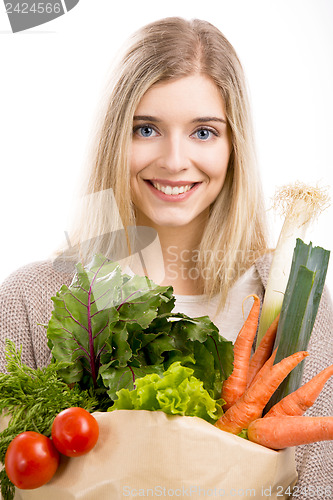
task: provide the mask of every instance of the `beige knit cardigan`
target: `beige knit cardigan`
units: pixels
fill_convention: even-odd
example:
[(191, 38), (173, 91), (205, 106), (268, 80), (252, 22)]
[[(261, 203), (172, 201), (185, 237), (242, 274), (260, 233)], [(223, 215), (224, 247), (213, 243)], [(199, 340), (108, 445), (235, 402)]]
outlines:
[[(23, 345), (23, 361), (33, 367), (41, 367), (47, 365), (50, 361), (51, 355), (47, 345), (46, 332), (42, 325), (48, 323), (53, 307), (53, 303), (50, 298), (56, 294), (62, 284), (70, 285), (73, 275), (56, 269), (51, 261), (44, 261), (26, 265), (9, 276), (0, 287), (0, 371), (5, 371), (4, 342), (6, 338), (11, 338), (18, 346)], [(296, 447), (296, 462), (299, 478), (296, 486), (293, 491), (292, 498), (327, 500), (333, 498), (333, 441), (310, 444)], [(324, 368), (333, 363), (333, 312), (331, 300), (325, 288), (322, 298), (308, 349), (310, 354), (305, 360), (303, 382), (307, 381)], [(322, 415), (333, 416), (333, 376), (326, 384), (316, 402), (308, 411), (308, 415)], [(266, 256), (255, 264), (263, 285), (263, 294), (267, 282), (270, 263), (270, 258)]]

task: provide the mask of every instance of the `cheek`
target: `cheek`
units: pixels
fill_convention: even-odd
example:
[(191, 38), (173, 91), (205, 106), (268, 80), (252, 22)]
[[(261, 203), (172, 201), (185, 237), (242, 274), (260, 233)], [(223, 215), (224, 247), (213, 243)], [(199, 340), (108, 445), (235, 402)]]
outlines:
[(205, 174), (209, 177), (210, 181), (215, 181), (222, 184), (225, 178), (229, 162), (230, 154), (229, 150), (223, 149), (224, 150), (219, 149), (217, 152), (215, 151), (209, 154), (209, 153), (202, 156), (202, 170), (204, 170)]
[(150, 146), (149, 148), (147, 144), (140, 143), (133, 141), (131, 149), (130, 158), (130, 168), (131, 176), (134, 177), (141, 171), (147, 167), (153, 162), (156, 155), (154, 148)]
[(136, 175), (139, 171), (140, 167), (140, 163), (138, 160), (137, 148), (136, 148), (134, 144), (133, 143), (131, 148), (130, 155), (130, 160), (129, 158), (130, 164), (130, 173), (131, 179), (136, 176)]

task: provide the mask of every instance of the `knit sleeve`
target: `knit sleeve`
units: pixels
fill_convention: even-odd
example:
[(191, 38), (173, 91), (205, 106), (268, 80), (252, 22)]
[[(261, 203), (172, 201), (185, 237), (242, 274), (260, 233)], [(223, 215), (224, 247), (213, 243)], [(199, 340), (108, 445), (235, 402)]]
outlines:
[(20, 272), (15, 272), (4, 281), (0, 287), (0, 372), (4, 372), (6, 363), (5, 360), (5, 340), (8, 339), (14, 341), (17, 347), (22, 346), (23, 353), (22, 358), (23, 362), (35, 368), (36, 366), (32, 344), (31, 333), (29, 326), (29, 319), (24, 298), (24, 291), (22, 287), (22, 276)]
[(4, 372), (6, 364), (5, 359), (5, 339), (12, 339), (18, 347), (22, 346), (22, 362), (34, 368), (45, 366), (50, 361), (50, 354), (47, 344), (46, 331), (44, 327), (49, 321), (53, 307), (52, 298), (60, 288), (62, 284), (69, 284), (71, 277), (67, 274), (60, 272), (53, 267), (51, 262), (45, 261), (26, 265), (11, 274), (0, 286), (0, 372)]

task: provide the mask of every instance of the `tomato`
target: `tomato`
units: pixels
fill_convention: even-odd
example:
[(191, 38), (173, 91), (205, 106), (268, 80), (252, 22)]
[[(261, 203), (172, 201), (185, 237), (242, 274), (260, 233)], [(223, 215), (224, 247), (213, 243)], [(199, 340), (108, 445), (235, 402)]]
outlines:
[(41, 486), (48, 482), (52, 478), (56, 471), (59, 463), (59, 454), (53, 444), (51, 439), (39, 433), (31, 431), (26, 431), (15, 437), (9, 445), (5, 457), (5, 468), (8, 476), (14, 485), (21, 489), (33, 489)]
[(95, 445), (98, 439), (99, 433), (99, 427), (97, 421), (89, 412), (82, 408), (76, 407), (71, 407), (59, 413), (54, 419), (51, 432), (53, 443), (59, 452), (69, 457), (75, 457), (83, 455), (91, 450)]

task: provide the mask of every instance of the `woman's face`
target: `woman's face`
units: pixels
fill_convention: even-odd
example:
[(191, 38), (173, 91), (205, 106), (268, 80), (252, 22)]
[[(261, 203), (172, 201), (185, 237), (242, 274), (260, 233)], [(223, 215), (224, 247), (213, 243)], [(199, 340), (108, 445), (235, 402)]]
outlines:
[(131, 186), (132, 198), (137, 214), (137, 223), (143, 223), (155, 226), (176, 227), (202, 220), (202, 216), (208, 216), (210, 206), (221, 191), (225, 178), (231, 151), (231, 142), (223, 100), (216, 85), (206, 76), (197, 74), (179, 79), (156, 84), (149, 89), (141, 100), (135, 112), (131, 153)]

